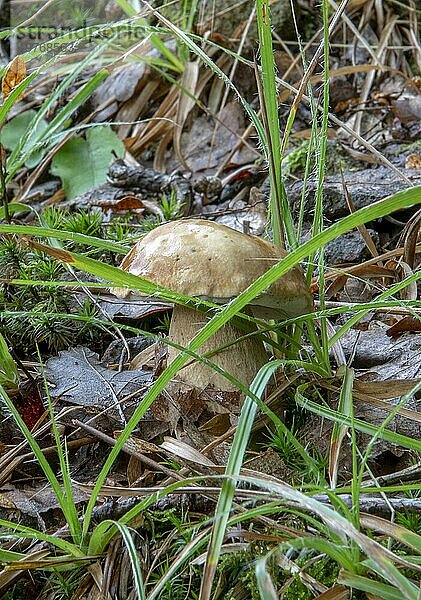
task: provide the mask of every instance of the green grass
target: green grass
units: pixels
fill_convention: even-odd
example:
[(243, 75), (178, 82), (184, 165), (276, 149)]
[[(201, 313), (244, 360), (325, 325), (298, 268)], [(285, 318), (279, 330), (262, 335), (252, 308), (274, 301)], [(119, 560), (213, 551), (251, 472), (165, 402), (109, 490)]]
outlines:
[[(313, 129), (305, 154), (306, 181), (315, 160), (317, 181), (312, 238), (300, 245), (304, 198), (297, 222), (290, 208), (283, 183), (282, 161), (295, 116), (294, 106), (282, 137), (279, 130), (277, 90), (268, 1), (256, 0), (261, 55), (257, 66), (263, 115), (262, 119), (190, 33), (191, 21), (184, 31), (152, 8), (159, 26), (151, 28), (134, 14), (131, 4), (118, 2), (130, 18), (110, 26), (113, 36), (95, 46), (83, 60), (64, 75), (53, 92), (45, 101), (7, 161), (4, 184), (12, 182), (28, 157), (41, 148), (52, 150), (65, 132), (78, 131), (76, 113), (106, 76), (104, 54), (130, 25), (152, 34), (152, 44), (163, 53), (159, 68), (167, 68), (174, 76), (183, 71), (183, 61), (194, 55), (237, 95), (256, 130), (269, 167), (271, 192), (268, 222), (278, 245), (286, 245), (291, 252), (228, 304), (217, 306), (180, 294), (124, 272), (115, 266), (136, 237), (124, 219), (105, 228), (99, 213), (78, 212), (68, 216), (53, 208), (41, 214), (39, 226), (0, 223), (0, 261), (7, 270), (9, 303), (1, 321), (5, 334), (13, 321), (20, 324), (20, 336), (29, 323), (34, 324), (33, 345), (55, 330), (59, 338), (52, 349), (75, 343), (75, 323), (81, 323), (88, 340), (111, 324), (101, 319), (90, 304), (77, 314), (69, 315), (64, 289), (73, 282), (59, 281), (66, 270), (92, 274), (111, 286), (128, 286), (158, 299), (212, 311), (212, 317), (178, 357), (161, 373), (141, 401), (102, 466), (82, 515), (74, 502), (71, 461), (46, 383), (50, 428), (57, 450), (59, 469), (56, 473), (45, 457), (33, 432), (29, 431), (9, 397), (7, 390), (19, 383), (20, 374), (0, 333), (0, 396), (27, 441), (56, 496), (70, 531), (62, 537), (1, 519), (0, 539), (17, 541), (14, 550), (0, 549), (0, 561), (12, 568), (26, 556), (19, 548), (18, 540), (44, 540), (51, 549), (48, 568), (41, 560), (36, 567), (55, 581), (49, 570), (55, 569), (59, 591), (75, 589), (67, 571), (100, 559), (118, 535), (128, 551), (136, 596), (142, 600), (190, 598), (209, 599), (217, 588), (232, 599), (242, 586), (252, 598), (273, 599), (279, 586), (292, 576), (285, 598), (311, 598), (296, 566), (328, 587), (337, 581), (351, 588), (394, 600), (417, 600), (421, 547), (418, 515), (402, 514), (396, 524), (382, 519), (366, 521), (359, 511), (363, 477), (369, 473), (367, 463), (375, 440), (384, 439), (420, 456), (420, 441), (398, 434), (388, 427), (395, 414), (419, 392), (419, 385), (406, 395), (379, 428), (354, 417), (352, 388), (355, 373), (345, 366), (335, 374), (329, 360), (329, 347), (369, 311), (382, 306), (420, 306), (416, 303), (398, 299), (398, 292), (421, 278), (419, 271), (387, 289), (371, 303), (327, 311), (323, 299), (323, 246), (343, 233), (421, 201), (421, 187), (407, 189), (364, 208), (325, 228), (323, 220), (323, 180), (325, 172), (329, 97), (329, 42), (328, 1), (322, 1), (323, 40), (323, 95), (320, 108), (312, 99)], [(202, 345), (230, 319), (250, 319), (241, 311), (257, 296), (299, 262), (307, 260), (308, 279), (318, 266), (322, 300), (319, 311), (282, 323), (264, 325), (273, 334), (273, 347), (280, 347), (285, 336), (292, 342), (288, 359), (270, 361), (258, 372), (249, 390), (240, 387), (245, 397), (223, 476), (186, 478), (149, 494), (120, 518), (93, 525), (93, 516), (100, 492), (123, 448), (145, 414), (174, 376), (192, 357), (218, 368), (200, 353)], [(152, 572), (145, 572), (132, 529), (140, 518), (152, 518), (155, 528), (160, 519), (147, 511), (155, 502), (188, 485), (199, 494), (217, 495), (214, 513), (192, 524), (176, 515), (165, 515), (165, 534), (150, 535), (158, 555), (171, 525), (174, 539)], [(262, 401), (269, 380), (279, 366), (289, 374), (299, 372), (301, 380), (287, 392), (310, 420), (312, 413), (334, 422), (329, 460), (308, 449), (296, 428), (288, 425)], [(244, 475), (242, 469), (256, 417), (264, 413), (271, 420), (272, 444), (298, 471), (295, 484)], [(270, 534), (270, 543), (257, 542), (242, 553), (225, 554), (227, 530), (235, 533), (237, 526), (263, 537)], [(38, 124), (67, 93), (87, 67), (98, 65), (94, 76), (59, 109), (43, 131), (34, 136)], [(341, 385), (336, 408), (324, 404), (316, 382), (336, 376)], [(0, 108), (0, 125), (23, 90), (30, 87), (40, 71), (36, 69), (13, 91)], [(338, 459), (344, 443), (351, 443), (352, 473), (348, 483), (338, 477)], [(353, 313), (329, 340), (326, 319), (342, 312)], [(383, 495), (416, 492), (416, 484), (377, 488), (375, 480), (369, 492), (380, 491)], [(164, 197), (160, 207), (166, 219), (178, 218), (175, 198)], [(0, 210), (0, 219), (26, 210), (23, 204), (9, 203)], [(178, 56), (163, 45), (161, 34), (174, 36), (179, 44)], [(372, 441), (363, 453), (358, 446), (358, 431), (370, 434)], [(25, 248), (16, 241), (31, 235), (33, 247)], [(351, 493), (354, 507), (349, 510), (341, 494)], [(157, 219), (145, 220), (143, 232), (158, 225)], [(191, 574), (193, 588), (186, 578), (190, 561), (196, 560)], [(28, 61), (39, 55), (36, 49), (25, 55)], [(315, 497), (320, 492), (328, 496), (329, 504)], [(311, 350), (303, 351), (302, 336)], [(123, 325), (121, 331), (140, 331)], [(69, 41), (64, 35), (56, 43)], [(100, 32), (94, 28), (84, 35)], [(233, 383), (231, 374), (222, 372)]]

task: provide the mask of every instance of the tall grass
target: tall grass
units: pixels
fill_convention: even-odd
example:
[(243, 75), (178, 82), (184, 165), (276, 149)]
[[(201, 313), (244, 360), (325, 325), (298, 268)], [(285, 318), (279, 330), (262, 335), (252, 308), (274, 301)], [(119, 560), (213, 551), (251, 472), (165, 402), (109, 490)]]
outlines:
[[(281, 541), (267, 557), (256, 562), (256, 577), (261, 598), (276, 598), (276, 589), (267, 565), (271, 556), (282, 556), (292, 548), (327, 554), (341, 569), (340, 581), (344, 585), (395, 600), (418, 598), (418, 589), (410, 577), (419, 570), (419, 557), (395, 553), (369, 535), (364, 534), (359, 507), (363, 477), (372, 445), (378, 437), (417, 452), (421, 451), (420, 441), (394, 433), (387, 427), (391, 419), (419, 388), (414, 388), (390, 414), (381, 427), (376, 427), (354, 417), (352, 391), (355, 374), (349, 369), (344, 368), (338, 406), (336, 410), (315, 401), (311, 395), (313, 382), (300, 383), (294, 398), (298, 406), (334, 422), (331, 443), (330, 488), (322, 475), (310, 488), (267, 479), (252, 479), (242, 475), (242, 468), (256, 414), (261, 411), (270, 417), (275, 427), (287, 437), (311, 474), (317, 473), (317, 464), (293, 433), (261, 400), (268, 381), (277, 368), (291, 366), (320, 376), (330, 374), (329, 347), (368, 311), (378, 306), (391, 306), (397, 303), (393, 295), (421, 276), (418, 272), (384, 292), (371, 304), (352, 307), (354, 315), (329, 341), (325, 318), (340, 311), (327, 311), (322, 301), (320, 311), (292, 320), (288, 324), (304, 323), (316, 357), (313, 365), (297, 353), (295, 361), (273, 361), (261, 368), (249, 390), (244, 389), (245, 398), (212, 520), (200, 525), (197, 536), (179, 552), (166, 573), (151, 591), (146, 588), (138, 555), (128, 526), (156, 500), (187, 485), (200, 486), (201, 478), (188, 479), (170, 485), (152, 493), (119, 519), (92, 526), (93, 512), (103, 486), (119, 454), (146, 412), (176, 374), (192, 358), (207, 361), (199, 354), (202, 345), (232, 318), (243, 318), (242, 309), (300, 261), (307, 259), (312, 265), (317, 257), (323, 299), (323, 248), (328, 242), (361, 225), (420, 202), (421, 188), (410, 188), (357, 211), (327, 228), (323, 225), (323, 184), (329, 101), (329, 3), (322, 1), (324, 64), (324, 90), (321, 122), (313, 122), (313, 140), (317, 140), (317, 187), (312, 238), (300, 245), (300, 223), (295, 224), (282, 179), (282, 153), (285, 149), (279, 129), (277, 92), (270, 23), (270, 6), (266, 0), (256, 0), (260, 45), (260, 77), (263, 122), (226, 76), (191, 35), (181, 30), (149, 5), (144, 3), (165, 29), (227, 84), (238, 96), (256, 129), (268, 163), (271, 185), (269, 219), (276, 243), (290, 247), (291, 252), (228, 304), (222, 307), (212, 306), (213, 316), (176, 358), (159, 376), (141, 401), (107, 457), (93, 487), (83, 516), (77, 514), (72, 494), (72, 484), (66, 447), (56, 423), (51, 398), (47, 395), (52, 430), (58, 451), (61, 476), (56, 475), (8, 396), (6, 389), (0, 385), (0, 395), (28, 442), (58, 500), (69, 527), (69, 540), (6, 521), (0, 521), (3, 538), (44, 540), (54, 548), (57, 556), (50, 559), (50, 566), (70, 568), (73, 559), (93, 560), (103, 553), (116, 534), (121, 536), (128, 550), (134, 576), (134, 586), (138, 598), (151, 600), (158, 597), (164, 587), (183, 565), (207, 546), (200, 599), (207, 600), (212, 596), (213, 583), (227, 527), (269, 515), (275, 519), (289, 513), (302, 524), (310, 523), (314, 535), (300, 529), (286, 541)], [(35, 246), (74, 268), (100, 277), (112, 286), (126, 286), (159, 299), (207, 310), (211, 305), (156, 285), (78, 252), (34, 242)], [(50, 123), (47, 134), (35, 141), (28, 132), (8, 160), (8, 182), (31, 152), (48, 141), (105, 77), (103, 70), (99, 72)], [(0, 233), (79, 243), (117, 253), (126, 253), (125, 245), (69, 232), (40, 227), (0, 224)], [(341, 498), (342, 489), (338, 482), (338, 456), (347, 434), (351, 440), (353, 459), (351, 489), (353, 509), (349, 509)], [(56, 91), (47, 99), (37, 117), (41, 118), (60, 97), (86, 65), (91, 64), (104, 48), (97, 46), (78, 69), (68, 75)], [(388, 536), (397, 538), (417, 553), (421, 553), (421, 537), (389, 525)], [(15, 89), (0, 109), (0, 124), (20, 94), (37, 76), (36, 71)], [(250, 499), (261, 500), (252, 507), (239, 505), (236, 496), (244, 483), (250, 487)], [(357, 444), (356, 431), (362, 431), (372, 436), (372, 443), (361, 458)], [(12, 567), (24, 558), (24, 553), (0, 550), (0, 560)], [(146, 27), (144, 21), (139, 22), (130, 5), (119, 0), (122, 7), (139, 26)], [(3, 372), (10, 378), (17, 378), (9, 359)], [(182, 71), (182, 64), (165, 54), (174, 71)], [(313, 496), (322, 490), (328, 497), (331, 506)], [(294, 335), (297, 341), (301, 335), (301, 328), (296, 327)], [(377, 527), (386, 531), (386, 525), (380, 519)], [(316, 318), (319, 322), (320, 339), (317, 334)], [(292, 116), (288, 123), (289, 131), (294, 121)], [(21, 210), (12, 204), (10, 212)], [(0, 350), (8, 357), (3, 343)], [(217, 369), (210, 359), (206, 363)], [(402, 572), (403, 566), (412, 574)]]

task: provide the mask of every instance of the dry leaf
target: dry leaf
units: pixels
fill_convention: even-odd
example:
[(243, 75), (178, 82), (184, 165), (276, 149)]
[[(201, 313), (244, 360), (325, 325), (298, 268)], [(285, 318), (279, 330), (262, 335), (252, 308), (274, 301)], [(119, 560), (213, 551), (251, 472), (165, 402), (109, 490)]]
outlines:
[(318, 596), (313, 600), (349, 600), (349, 590), (343, 586), (337, 584), (335, 585)]
[(156, 345), (158, 344), (154, 343), (138, 353), (132, 360), (130, 364), (130, 370), (143, 369), (154, 369), (156, 361), (155, 359), (156, 351)]
[(421, 170), (421, 155), (419, 154), (411, 154), (407, 156), (405, 163), (405, 169), (408, 169)]
[(391, 337), (396, 337), (404, 332), (421, 332), (421, 319), (411, 316), (407, 316), (400, 320), (392, 326), (386, 330), (386, 334)]
[(1, 143), (0, 145), (0, 169), (4, 167), (5, 167), (7, 158), (6, 151), (3, 145)]
[(215, 415), (205, 423), (199, 427), (199, 431), (204, 432), (210, 435), (217, 436), (223, 435), (230, 427), (231, 425), (229, 414), (225, 413)]
[(26, 75), (26, 66), (24, 61), (22, 57), (18, 55), (13, 60), (9, 66), (2, 80), (2, 90), (3, 100), (4, 102), (11, 92), (25, 79)]
[(132, 455), (131, 454), (127, 468), (127, 479), (130, 486), (139, 480), (144, 472), (144, 468), (142, 463), (139, 459)]
[(178, 97), (176, 120), (176, 126), (173, 133), (173, 142), (175, 151), (184, 168), (188, 171), (189, 167), (184, 158), (181, 147), (181, 135), (188, 116), (195, 105), (195, 101), (196, 89), (199, 76), (199, 63), (197, 61), (186, 63), (182, 77), (180, 82), (181, 92)]
[(164, 441), (159, 447), (181, 459), (204, 466), (214, 467), (216, 463), (213, 462), (203, 454), (191, 446), (179, 440), (165, 436)]
[(16, 506), (13, 502), (13, 501), (8, 498), (4, 494), (0, 494), (0, 508), (7, 509), (12, 509), (16, 510), (17, 507)]

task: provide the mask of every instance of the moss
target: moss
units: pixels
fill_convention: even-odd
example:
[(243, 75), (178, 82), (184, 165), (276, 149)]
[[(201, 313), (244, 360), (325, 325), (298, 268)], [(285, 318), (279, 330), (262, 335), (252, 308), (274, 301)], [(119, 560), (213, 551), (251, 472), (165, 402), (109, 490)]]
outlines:
[[(341, 145), (334, 140), (328, 140), (326, 151), (325, 170), (326, 174), (331, 175), (336, 174), (340, 172), (357, 168), (361, 168), (360, 163), (351, 158), (343, 149)], [(285, 157), (283, 161), (283, 169), (286, 176), (300, 174), (304, 173), (309, 147), (309, 141), (305, 140)], [(314, 171), (316, 164), (316, 158), (313, 151), (311, 160), (310, 171)]]
[[(338, 565), (328, 557), (324, 557), (305, 568), (305, 572), (319, 582), (329, 588), (333, 586), (336, 581), (339, 570)], [(311, 600), (314, 596), (302, 582), (298, 574), (296, 575), (292, 582), (284, 593), (283, 598), (286, 600)], [(306, 560), (298, 561), (297, 562), (299, 566), (304, 566)]]
[[(109, 341), (89, 319), (97, 316), (96, 307), (87, 300), (78, 305), (73, 301), (72, 295), (63, 288), (34, 284), (20, 285), (3, 281), (0, 285), (0, 301), (4, 311), (0, 319), (0, 329), (10, 345), (20, 354), (29, 355), (36, 352), (36, 344), (40, 347), (41, 351), (56, 352), (75, 344), (93, 343), (101, 345), (98, 349), (103, 350)], [(65, 266), (59, 261), (37, 250), (33, 250), (23, 244), (16, 238), (4, 235), (0, 237), (0, 270), (4, 278), (38, 282), (43, 281), (57, 282), (65, 278), (67, 274)], [(98, 212), (78, 211), (71, 214), (53, 207), (46, 210), (40, 217), (40, 225), (60, 230), (71, 231), (104, 238), (106, 233), (103, 223), (102, 214)], [(51, 314), (75, 312), (88, 320), (85, 322), (70, 321)], [(111, 262), (114, 258), (103, 251), (94, 251), (90, 250), (90, 256)], [(81, 253), (87, 251), (86, 247), (69, 242), (62, 245), (66, 248)], [(82, 275), (80, 280), (84, 280), (86, 276)]]
[[(267, 554), (268, 550), (266, 546), (256, 544), (249, 550), (226, 554), (221, 557), (217, 570), (216, 587), (214, 591), (214, 597), (226, 600), (234, 600), (240, 596), (249, 598), (251, 600), (260, 600), (260, 596), (255, 575), (255, 566), (257, 560)], [(340, 567), (327, 556), (304, 568), (306, 573), (328, 588), (335, 584)], [(289, 600), (311, 600), (314, 596), (303, 583), (297, 574), (285, 591), (282, 597)], [(276, 589), (280, 588), (285, 582), (291, 579), (291, 574), (281, 569), (276, 563), (276, 557), (270, 557), (267, 562), (267, 568)], [(296, 561), (299, 566), (305, 566), (308, 561), (308, 558)]]

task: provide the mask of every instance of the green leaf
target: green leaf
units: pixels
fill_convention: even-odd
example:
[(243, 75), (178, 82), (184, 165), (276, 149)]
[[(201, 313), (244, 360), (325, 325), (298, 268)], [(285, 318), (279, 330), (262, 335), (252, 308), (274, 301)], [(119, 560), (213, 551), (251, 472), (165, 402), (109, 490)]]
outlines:
[(278, 600), (278, 595), (275, 588), (270, 574), (267, 567), (267, 556), (259, 560), (256, 564), (255, 568), (256, 580), (261, 600)]
[[(78, 531), (74, 531), (74, 522), (72, 515), (76, 510), (71, 498), (69, 498), (61, 488), (59, 481), (50, 465), (42, 452), (38, 443), (26, 425), (14, 404), (9, 397), (2, 385), (0, 383), (0, 403), (6, 405), (34, 454), (55, 495), (66, 520), (73, 538), (79, 540), (79, 521), (76, 526)], [(72, 555), (80, 552), (77, 547), (65, 542)], [(63, 547), (63, 540), (58, 541), (58, 539), (52, 543), (58, 547)], [(34, 539), (44, 539), (39, 532), (36, 532)], [(25, 536), (29, 537), (29, 528), (25, 528)], [(14, 530), (22, 529), (19, 525), (15, 525)], [(4, 521), (0, 519), (0, 527), (4, 525)]]
[(0, 332), (0, 384), (7, 388), (12, 388), (17, 386), (20, 380), (20, 379), (17, 367), (9, 351), (6, 341)]
[(415, 591), (411, 594), (403, 596), (401, 590), (384, 583), (375, 581), (375, 580), (348, 572), (344, 571), (339, 575), (338, 582), (340, 584), (372, 594), (379, 598), (386, 600), (402, 600), (408, 598), (414, 598)]
[(421, 442), (417, 439), (400, 434), (388, 429), (383, 429), (357, 418), (352, 419), (345, 414), (331, 409), (307, 398), (303, 394), (304, 390), (308, 388), (308, 384), (303, 384), (296, 389), (295, 400), (298, 405), (313, 413), (317, 414), (322, 417), (331, 420), (336, 423), (340, 423), (342, 426), (353, 427), (357, 430), (367, 434), (371, 436), (375, 436), (386, 441), (403, 447), (412, 450), (419, 452), (421, 451)]
[[(53, 239), (64, 240), (75, 243), (87, 245), (105, 250), (111, 252), (115, 252), (121, 254), (126, 254), (130, 249), (130, 247), (110, 241), (87, 235), (74, 232), (27, 225), (2, 224), (0, 227), (0, 233), (24, 235), (51, 238)], [(13, 203), (9, 205), (10, 209), (16, 205)]]
[(79, 137), (67, 141), (55, 156), (52, 162), (51, 172), (61, 178), (66, 196), (70, 199), (106, 182), (108, 168), (114, 154), (121, 158), (124, 153), (124, 146), (110, 126), (100, 126), (88, 130), (86, 134), (86, 140)]
[[(13, 214), (33, 211), (33, 208), (31, 206), (20, 203), (10, 203), (8, 206), (8, 211), (10, 215)], [(4, 207), (0, 207), (0, 220), (4, 219), (5, 217), (5, 211)]]
[[(207, 554), (200, 598), (210, 599), (212, 586), (223, 542), (237, 484), (231, 479), (224, 479), (215, 512), (214, 522)], [(248, 395), (243, 405), (232, 445), (225, 472), (226, 476), (237, 476), (240, 472), (258, 405)], [(274, 361), (261, 367), (250, 387), (252, 393), (261, 398), (269, 380), (273, 374), (280, 365), (280, 361)], [(269, 584), (265, 578), (265, 586)]]
[[(21, 113), (9, 121), (3, 128), (0, 135), (0, 141), (8, 150), (12, 150), (17, 146), (21, 139), (27, 132), (33, 120), (36, 116), (37, 112), (31, 109)], [(25, 161), (25, 166), (29, 168), (35, 167), (42, 159), (47, 149), (35, 149), (29, 155)], [(31, 139), (36, 140), (48, 126), (47, 120), (42, 119), (37, 122), (35, 127), (29, 132), (28, 142), (29, 148), (31, 144)]]

